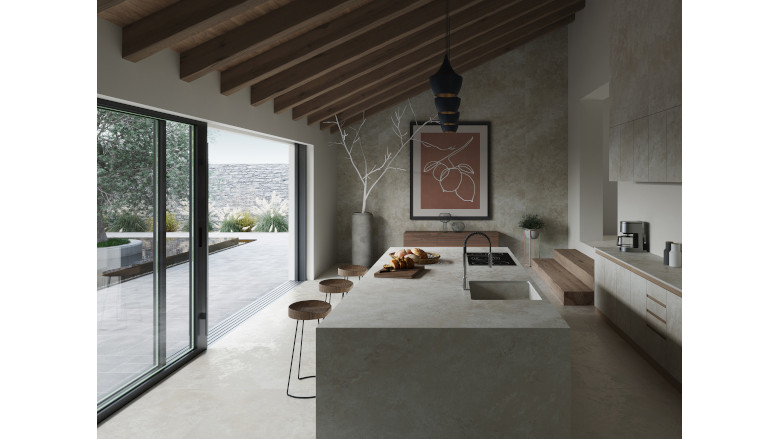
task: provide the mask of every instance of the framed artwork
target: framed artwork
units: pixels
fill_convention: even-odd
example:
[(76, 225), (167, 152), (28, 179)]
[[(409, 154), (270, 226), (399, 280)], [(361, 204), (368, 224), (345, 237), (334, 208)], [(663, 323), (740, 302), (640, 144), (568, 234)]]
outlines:
[[(410, 219), (415, 220), (439, 220), (439, 214), (448, 213), (455, 219), (469, 220), (490, 219), (490, 141), (490, 124), (486, 122), (461, 122), (456, 133), (443, 133), (439, 124), (427, 125), (417, 132), (412, 139), (410, 147)], [(410, 124), (410, 132), (414, 134), (415, 122)]]

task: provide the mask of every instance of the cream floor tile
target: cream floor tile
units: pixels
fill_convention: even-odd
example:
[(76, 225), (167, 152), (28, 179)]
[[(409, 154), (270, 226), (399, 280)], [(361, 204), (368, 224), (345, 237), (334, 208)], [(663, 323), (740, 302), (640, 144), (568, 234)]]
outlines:
[[(295, 322), (287, 317), (286, 307), (293, 301), (324, 298), (317, 288), (317, 280), (301, 284), (212, 345), (205, 353), (106, 421), (98, 427), (98, 439), (152, 438), (315, 438), (315, 400), (295, 400), (285, 395)], [(593, 307), (558, 307), (572, 329), (572, 438), (681, 438), (681, 395), (594, 312)], [(311, 374), (314, 369), (316, 326), (309, 323), (306, 327), (302, 375)], [(314, 380), (295, 381), (294, 376), (290, 389), (297, 394), (314, 394)], [(535, 279), (545, 294), (550, 295), (540, 278)], [(335, 267), (322, 278), (336, 276)], [(334, 307), (338, 307), (341, 297), (333, 296)]]

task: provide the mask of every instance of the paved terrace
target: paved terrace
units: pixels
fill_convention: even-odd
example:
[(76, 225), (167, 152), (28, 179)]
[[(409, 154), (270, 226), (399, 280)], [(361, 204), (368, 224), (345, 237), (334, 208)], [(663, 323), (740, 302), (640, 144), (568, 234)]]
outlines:
[[(97, 401), (152, 367), (154, 338), (153, 317), (153, 276), (149, 274), (97, 291)], [(236, 237), (255, 241), (210, 254), (208, 261), (208, 294), (209, 330), (228, 317), (289, 279), (288, 258), (289, 252), (288, 233), (210, 233), (209, 238)], [(189, 262), (167, 268), (167, 356), (189, 346)], [(187, 233), (170, 233), (168, 237), (186, 237)]]

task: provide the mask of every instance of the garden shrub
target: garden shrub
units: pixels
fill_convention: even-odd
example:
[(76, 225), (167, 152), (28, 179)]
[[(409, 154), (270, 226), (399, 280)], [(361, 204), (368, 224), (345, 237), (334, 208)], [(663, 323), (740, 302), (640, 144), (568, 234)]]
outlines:
[(236, 214), (230, 214), (226, 216), (221, 225), (219, 231), (222, 232), (250, 232), (254, 230), (258, 223), (258, 219), (247, 210), (244, 210)]
[(265, 232), (288, 232), (288, 220), (286, 216), (275, 210), (268, 210), (261, 215), (256, 231)]
[(178, 230), (179, 230), (180, 226), (179, 222), (172, 213), (168, 212), (166, 212), (166, 232), (174, 232)]
[(139, 215), (133, 213), (125, 212), (109, 220), (108, 232), (145, 232), (151, 230), (148, 226), (147, 222)]
[(119, 238), (109, 238), (105, 241), (99, 242), (97, 243), (97, 247), (100, 248), (116, 246), (120, 245), (129, 244), (130, 240), (129, 239)]
[[(180, 230), (180, 222), (175, 218), (174, 214), (166, 211), (166, 232), (174, 232)], [(147, 218), (146, 222), (148, 231), (154, 231), (154, 218)]]

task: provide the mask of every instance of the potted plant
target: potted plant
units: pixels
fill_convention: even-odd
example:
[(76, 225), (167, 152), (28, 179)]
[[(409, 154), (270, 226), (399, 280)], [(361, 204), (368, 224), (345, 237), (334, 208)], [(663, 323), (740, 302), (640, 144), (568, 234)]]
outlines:
[(544, 228), (545, 224), (543, 219), (539, 215), (535, 214), (524, 214), (518, 226), (525, 229), (525, 234), (528, 238), (533, 239), (538, 238), (539, 234), (539, 230)]

